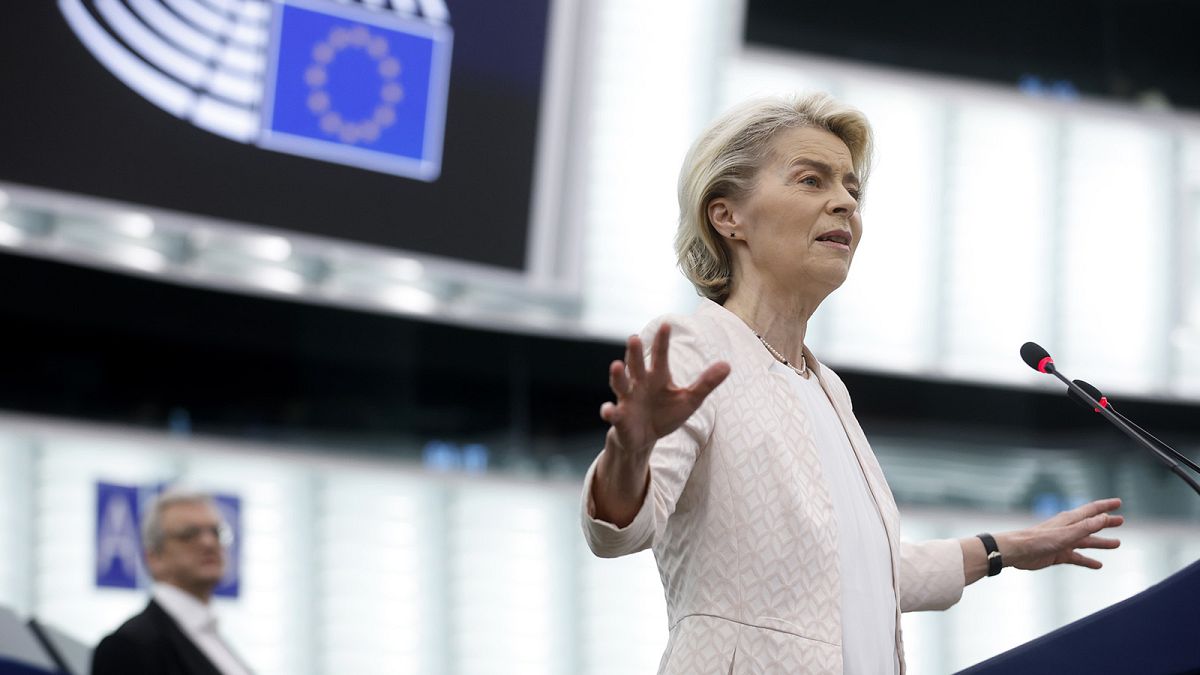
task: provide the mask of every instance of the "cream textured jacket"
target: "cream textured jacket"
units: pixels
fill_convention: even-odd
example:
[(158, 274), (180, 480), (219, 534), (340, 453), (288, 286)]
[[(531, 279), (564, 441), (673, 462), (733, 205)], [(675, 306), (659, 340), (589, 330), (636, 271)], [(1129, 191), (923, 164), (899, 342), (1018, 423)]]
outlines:
[[(707, 299), (693, 316), (664, 316), (648, 325), (642, 335), (647, 346), (662, 321), (671, 323), (670, 369), (675, 382), (686, 387), (708, 366), (722, 359), (732, 364), (731, 374), (682, 427), (657, 443), (650, 458), (651, 477), (647, 497), (635, 519), (623, 529), (592, 518), (591, 492), (595, 463), (588, 472), (583, 489), (582, 519), (586, 541), (597, 556), (614, 557), (653, 547), (666, 597), (670, 635), (658, 672), (668, 674), (842, 673), (842, 660), (837, 531), (833, 507), (805, 410), (785, 375), (771, 372), (774, 359), (740, 318)], [(947, 608), (959, 600), (965, 580), (960, 546), (954, 539), (902, 544), (899, 539), (899, 514), (878, 462), (853, 414), (849, 396), (839, 377), (808, 354), (808, 363), (831, 400), (852, 445), (887, 533), (898, 612)], [(905, 669), (897, 614), (896, 650)]]

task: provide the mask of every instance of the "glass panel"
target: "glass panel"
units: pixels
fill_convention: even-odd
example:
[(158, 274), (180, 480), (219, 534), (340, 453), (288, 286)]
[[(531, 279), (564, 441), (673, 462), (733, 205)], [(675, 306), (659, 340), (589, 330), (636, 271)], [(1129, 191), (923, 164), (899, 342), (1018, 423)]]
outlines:
[(1120, 118), (1077, 117), (1069, 122), (1065, 157), (1067, 181), (1063, 187), (1064, 217), (1062, 347), (1046, 345), (1062, 369), (1073, 377), (1086, 379), (1103, 390), (1146, 391), (1163, 384), (1165, 323), (1167, 307), (1166, 285), (1173, 257), (1168, 236), (1170, 211), (1169, 135), (1142, 123)]
[(582, 672), (593, 675), (652, 673), (656, 671), (668, 638), (667, 618), (662, 586), (653, 555), (648, 551), (614, 559), (596, 558), (581, 541), (579, 553), (583, 561), (581, 573), (581, 638), (580, 643)]
[(725, 70), (720, 107), (723, 110), (758, 96), (787, 95), (803, 92), (818, 91), (835, 92), (840, 79), (826, 69), (816, 65), (800, 63), (794, 56), (765, 50), (751, 48)]
[(1053, 257), (1053, 121), (1043, 111), (1015, 105), (982, 101), (957, 106), (951, 138), (948, 190), (949, 226), (949, 279), (941, 294), (948, 306), (947, 349), (943, 364), (952, 374), (993, 379), (1025, 381), (1029, 375), (1018, 359), (1019, 346), (1051, 328), (1046, 299), (1055, 263)]
[(939, 255), (944, 255), (938, 237), (938, 214), (939, 180), (944, 171), (941, 153), (944, 120), (943, 103), (907, 86), (892, 86), (882, 82), (847, 81), (844, 85), (846, 102), (858, 107), (869, 117), (876, 134), (876, 159), (863, 209), (864, 234), (847, 281), (814, 317), (814, 323), (829, 323), (829, 342), (819, 345), (818, 358), (887, 370), (912, 370), (930, 363), (935, 300), (934, 290)]
[(477, 675), (519, 672), (530, 674), (558, 672), (564, 642), (559, 633), (569, 622), (564, 598), (572, 597), (561, 584), (565, 556), (557, 552), (571, 550), (559, 536), (568, 530), (559, 528), (567, 501), (539, 490), (516, 486), (472, 484), (469, 489), (456, 489), (451, 497), (449, 523), (450, 564), (449, 577), (451, 624), (450, 642), (454, 673)]
[(1183, 171), (1178, 181), (1183, 196), (1179, 201), (1182, 211), (1179, 218), (1182, 229), (1180, 240), (1182, 250), (1178, 260), (1178, 277), (1181, 313), (1180, 324), (1174, 327), (1171, 337), (1172, 346), (1175, 351), (1175, 372), (1169, 374), (1177, 393), (1200, 400), (1200, 131), (1183, 134), (1181, 147)]
[(0, 556), (0, 606), (7, 606), (22, 615), (30, 613), (33, 596), (28, 585), (33, 572), (34, 527), (33, 520), (33, 486), (30, 479), (33, 474), (34, 451), (32, 439), (22, 434), (0, 432), (0, 551), (7, 552)]
[(441, 491), (410, 476), (346, 471), (328, 474), (318, 500), (316, 577), (318, 581), (320, 609), (319, 622), (321, 673), (426, 673), (438, 671), (442, 635), (438, 620), (442, 599), (436, 571), (440, 566), (440, 530)]
[(700, 3), (672, 1), (651, 3), (616, 0), (592, 5), (596, 20), (594, 53), (602, 55), (590, 61), (589, 108), (584, 136), (587, 152), (584, 186), (585, 222), (583, 293), (585, 327), (622, 338), (661, 313), (691, 310), (696, 295), (675, 265), (673, 240), (678, 220), (676, 182), (685, 151), (710, 114), (708, 49), (717, 30), (714, 19), (722, 14), (711, 0)]

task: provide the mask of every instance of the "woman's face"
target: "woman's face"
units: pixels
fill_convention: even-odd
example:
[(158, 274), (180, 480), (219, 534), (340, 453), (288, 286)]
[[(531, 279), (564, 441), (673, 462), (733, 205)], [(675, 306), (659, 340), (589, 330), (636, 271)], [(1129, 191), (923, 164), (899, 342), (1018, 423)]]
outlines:
[(787, 289), (808, 289), (829, 293), (844, 282), (862, 233), (861, 217), (858, 211), (859, 179), (854, 173), (851, 155), (846, 145), (833, 133), (817, 128), (795, 128), (780, 132), (773, 141), (771, 152), (760, 169), (753, 192), (745, 198), (727, 203), (735, 236), (730, 243), (740, 240), (745, 249), (736, 262), (754, 268), (744, 271), (768, 277), (771, 285)]

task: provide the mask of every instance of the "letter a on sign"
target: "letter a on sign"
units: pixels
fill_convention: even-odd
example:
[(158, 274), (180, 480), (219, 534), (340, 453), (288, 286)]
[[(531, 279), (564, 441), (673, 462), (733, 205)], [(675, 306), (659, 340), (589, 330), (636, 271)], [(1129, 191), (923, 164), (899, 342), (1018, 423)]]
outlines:
[(138, 488), (131, 486), (123, 486), (99, 482), (97, 486), (96, 573), (96, 585), (102, 587), (137, 588), (141, 546), (138, 528)]

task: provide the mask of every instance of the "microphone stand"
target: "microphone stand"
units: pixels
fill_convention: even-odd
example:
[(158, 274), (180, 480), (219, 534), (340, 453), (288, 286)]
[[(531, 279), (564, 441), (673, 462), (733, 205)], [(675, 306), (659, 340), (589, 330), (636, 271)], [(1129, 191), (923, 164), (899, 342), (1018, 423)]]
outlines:
[(1148, 440), (1167, 453), (1174, 459), (1182, 462), (1195, 472), (1200, 473), (1200, 466), (1185, 455), (1156, 437), (1116, 410), (1110, 400), (1108, 407), (1114, 414)]
[[(1200, 465), (1155, 436), (1121, 413), (1111, 401), (1098, 389), (1086, 381), (1077, 379), (1072, 381), (1089, 394), (1089, 396), (1098, 401), (1101, 407), (1107, 407), (1114, 414), (1149, 441), (1168, 454), (1174, 459), (1185, 464), (1193, 471), (1200, 475)], [(1068, 398), (1082, 406), (1094, 412), (1099, 412), (1099, 408), (1083, 400), (1079, 399), (1073, 391), (1068, 390)]]
[(1093, 406), (1100, 414), (1139, 445), (1153, 453), (1160, 461), (1189, 485), (1200, 496), (1200, 484), (1183, 470), (1176, 461), (1165, 452), (1151, 443), (1139, 434), (1129, 425), (1106, 407), (1096, 400), (1084, 389), (1058, 372), (1057, 368), (1052, 363), (1047, 364), (1043, 372), (1047, 372), (1055, 376), (1067, 386), (1069, 390), (1082, 400)]

